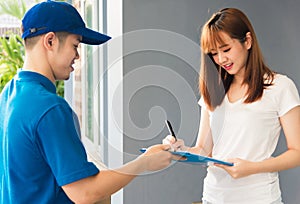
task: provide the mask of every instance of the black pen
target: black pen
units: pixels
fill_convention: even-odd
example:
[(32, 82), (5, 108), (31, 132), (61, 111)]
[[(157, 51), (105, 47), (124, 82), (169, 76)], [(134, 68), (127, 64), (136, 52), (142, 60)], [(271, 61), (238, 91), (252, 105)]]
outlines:
[(177, 140), (177, 139), (172, 127), (171, 123), (167, 120), (165, 120), (165, 122), (168, 128), (169, 132), (175, 139), (176, 142)]
[[(175, 139), (176, 142), (177, 140), (177, 139), (172, 127), (170, 122), (167, 120), (165, 120), (165, 122), (168, 128), (169, 132)], [(140, 151), (141, 152), (143, 153), (146, 152), (147, 148), (141, 148)]]

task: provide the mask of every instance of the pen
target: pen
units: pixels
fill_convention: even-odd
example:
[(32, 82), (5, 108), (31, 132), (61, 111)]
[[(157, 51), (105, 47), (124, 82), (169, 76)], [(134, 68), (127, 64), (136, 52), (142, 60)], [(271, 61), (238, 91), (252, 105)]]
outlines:
[(172, 127), (170, 122), (167, 120), (165, 120), (165, 122), (168, 128), (169, 132), (175, 139), (176, 142), (177, 140), (177, 139)]
[[(177, 140), (177, 139), (172, 127), (171, 123), (167, 120), (165, 120), (165, 122), (169, 131), (169, 132), (175, 139), (176, 142)], [(143, 153), (146, 152), (147, 148), (141, 148), (140, 151), (141, 152)]]

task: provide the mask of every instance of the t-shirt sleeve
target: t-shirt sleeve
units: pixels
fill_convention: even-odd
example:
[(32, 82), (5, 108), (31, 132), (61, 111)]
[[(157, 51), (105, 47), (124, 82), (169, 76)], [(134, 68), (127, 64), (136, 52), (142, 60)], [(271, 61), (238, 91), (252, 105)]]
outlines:
[(207, 109), (207, 105), (205, 104), (204, 99), (202, 96), (198, 102), (199, 106), (204, 109)]
[(276, 98), (277, 98), (278, 112), (279, 117), (283, 116), (285, 114), (293, 108), (300, 105), (299, 93), (293, 81), (287, 77), (285, 76), (283, 76), (277, 86), (279, 91)]
[(54, 176), (59, 186), (62, 186), (87, 177), (97, 174), (99, 171), (93, 163), (87, 161), (87, 155), (83, 145), (80, 139), (80, 133), (77, 116), (68, 105), (64, 104), (53, 106), (41, 119), (37, 128), (37, 142), (40, 149), (41, 153), (51, 169)]

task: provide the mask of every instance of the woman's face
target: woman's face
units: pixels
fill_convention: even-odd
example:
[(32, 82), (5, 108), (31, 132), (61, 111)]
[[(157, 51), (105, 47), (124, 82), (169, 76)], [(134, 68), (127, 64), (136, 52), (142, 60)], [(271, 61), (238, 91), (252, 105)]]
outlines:
[(216, 64), (217, 64), (228, 72), (229, 74), (243, 77), (245, 72), (246, 63), (248, 58), (248, 51), (251, 47), (251, 38), (250, 33), (247, 33), (246, 37), (246, 41), (242, 43), (239, 40), (232, 38), (227, 34), (223, 32), (220, 32), (220, 36), (222, 39), (224, 43), (221, 44), (217, 42), (216, 44), (217, 46), (216, 48), (211, 50), (210, 52)]

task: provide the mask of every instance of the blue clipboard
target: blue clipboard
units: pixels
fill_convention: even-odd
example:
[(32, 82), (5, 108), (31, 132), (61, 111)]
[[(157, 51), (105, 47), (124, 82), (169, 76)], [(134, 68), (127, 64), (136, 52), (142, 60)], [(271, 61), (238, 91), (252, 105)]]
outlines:
[[(175, 160), (179, 162), (196, 163), (209, 165), (207, 164), (211, 163), (215, 163), (231, 166), (235, 165), (233, 163), (220, 160), (209, 157), (202, 156), (200, 155), (194, 154), (187, 152), (179, 151), (173, 152), (175, 151), (169, 151), (174, 155), (176, 155), (181, 156), (187, 158), (183, 160)], [(141, 152), (145, 152), (146, 150), (146, 148), (144, 148), (140, 149)]]

